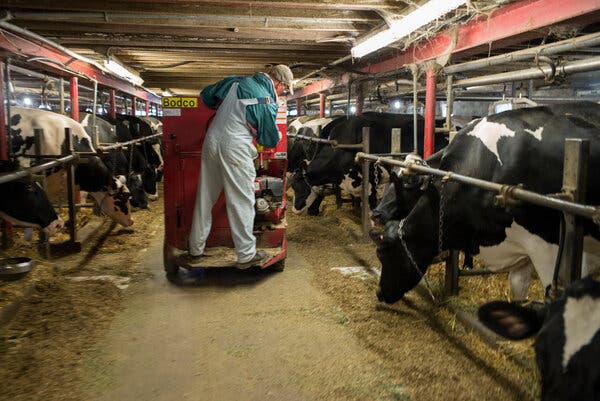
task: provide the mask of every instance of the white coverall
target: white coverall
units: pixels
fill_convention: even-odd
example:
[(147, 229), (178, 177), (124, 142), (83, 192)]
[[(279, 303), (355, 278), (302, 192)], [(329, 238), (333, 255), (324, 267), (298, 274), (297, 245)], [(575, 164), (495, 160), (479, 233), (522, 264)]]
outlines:
[(220, 106), (207, 132), (202, 150), (200, 175), (189, 241), (189, 254), (198, 256), (203, 253), (212, 223), (212, 209), (222, 189), (224, 189), (228, 217), (238, 262), (245, 263), (252, 259), (256, 252), (256, 239), (252, 232), (254, 223), (255, 211), (254, 206), (255, 202), (254, 181), (256, 174), (253, 160), (259, 155), (253, 143), (253, 137), (246, 123), (246, 105), (258, 104), (258, 99), (238, 99), (237, 95), (238, 83), (234, 83)]

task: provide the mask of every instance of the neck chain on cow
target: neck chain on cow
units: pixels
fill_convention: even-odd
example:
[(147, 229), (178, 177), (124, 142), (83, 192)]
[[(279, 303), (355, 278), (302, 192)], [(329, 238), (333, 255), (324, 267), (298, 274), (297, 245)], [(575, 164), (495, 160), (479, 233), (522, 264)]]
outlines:
[(405, 220), (406, 219), (402, 219), (399, 224), (397, 231), (398, 237), (406, 254), (408, 257), (411, 265), (416, 271), (422, 280), (423, 279), (425, 281), (426, 287), (431, 297), (434, 302), (437, 301), (435, 297), (428, 281), (424, 274), (420, 270), (415, 260), (406, 243), (404, 238), (403, 227)]
[(444, 223), (445, 215), (445, 204), (446, 200), (445, 196), (445, 187), (447, 182), (451, 176), (447, 175), (442, 177), (440, 186), (439, 195), (439, 205), (438, 212), (439, 216), (438, 233), (438, 254), (440, 254), (444, 251), (443, 244)]

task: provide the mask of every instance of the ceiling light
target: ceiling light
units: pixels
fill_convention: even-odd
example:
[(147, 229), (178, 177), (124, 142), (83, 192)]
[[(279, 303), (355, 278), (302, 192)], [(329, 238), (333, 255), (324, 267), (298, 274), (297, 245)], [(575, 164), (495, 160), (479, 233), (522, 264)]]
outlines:
[(406, 36), (421, 27), (440, 17), (466, 3), (467, 0), (431, 0), (400, 19), (391, 22), (389, 28), (374, 35), (353, 47), (351, 50), (352, 57), (358, 58), (364, 56), (388, 45)]
[(104, 62), (105, 67), (110, 71), (119, 76), (126, 79), (136, 85), (141, 85), (144, 81), (139, 75), (135, 74), (120, 64), (113, 60), (109, 60)]
[(162, 91), (162, 96), (168, 97), (169, 96), (173, 96), (173, 93), (168, 89), (166, 89)]

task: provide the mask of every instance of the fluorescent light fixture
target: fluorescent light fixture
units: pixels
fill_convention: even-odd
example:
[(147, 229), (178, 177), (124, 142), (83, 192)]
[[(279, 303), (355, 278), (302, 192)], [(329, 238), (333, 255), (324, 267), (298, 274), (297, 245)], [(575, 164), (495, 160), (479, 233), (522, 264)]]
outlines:
[(427, 24), (466, 3), (468, 0), (430, 0), (404, 17), (391, 23), (389, 28), (374, 35), (353, 47), (351, 50), (352, 57), (358, 58), (364, 56), (388, 45), (404, 37), (413, 32), (417, 29)]
[(167, 89), (162, 91), (162, 96), (168, 97), (169, 96), (173, 96), (173, 93), (171, 92)]
[(140, 85), (144, 82), (142, 78), (138, 75), (133, 73), (126, 68), (120, 64), (113, 60), (109, 60), (104, 62), (105, 67), (110, 71), (119, 76), (128, 80), (136, 85)]

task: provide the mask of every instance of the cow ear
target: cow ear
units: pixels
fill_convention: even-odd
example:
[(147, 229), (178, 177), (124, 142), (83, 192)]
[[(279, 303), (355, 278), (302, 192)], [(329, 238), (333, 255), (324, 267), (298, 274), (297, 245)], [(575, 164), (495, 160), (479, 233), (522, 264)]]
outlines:
[(544, 312), (538, 309), (525, 307), (512, 303), (501, 301), (495, 301), (483, 305), (479, 308), (478, 315), (479, 320), (487, 327), (497, 334), (508, 339), (515, 340), (521, 340), (535, 335), (540, 329), (543, 323)]
[(375, 242), (378, 247), (382, 242), (384, 237), (383, 236), (383, 232), (380, 230), (370, 230), (369, 233), (369, 235), (373, 242)]

